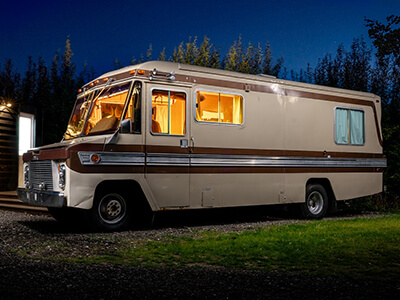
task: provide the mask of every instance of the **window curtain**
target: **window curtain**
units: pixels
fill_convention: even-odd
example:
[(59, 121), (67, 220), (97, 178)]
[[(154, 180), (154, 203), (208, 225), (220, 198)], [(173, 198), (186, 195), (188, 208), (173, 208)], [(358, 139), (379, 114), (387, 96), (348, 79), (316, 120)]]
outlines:
[(169, 125), (168, 121), (169, 111), (168, 106), (165, 106), (157, 105), (156, 121), (158, 122), (161, 128), (161, 132), (164, 133), (169, 133)]
[(338, 108), (339, 109), (336, 109), (335, 125), (336, 123), (335, 130), (336, 142), (339, 144), (348, 144), (348, 113), (347, 109), (342, 109)]
[(242, 97), (240, 96), (235, 96), (233, 102), (233, 123), (236, 124), (242, 124), (243, 122), (242, 103)]
[(364, 129), (363, 131), (364, 125), (364, 114), (362, 111), (354, 110), (349, 110), (350, 114), (350, 143), (360, 145), (364, 144)]

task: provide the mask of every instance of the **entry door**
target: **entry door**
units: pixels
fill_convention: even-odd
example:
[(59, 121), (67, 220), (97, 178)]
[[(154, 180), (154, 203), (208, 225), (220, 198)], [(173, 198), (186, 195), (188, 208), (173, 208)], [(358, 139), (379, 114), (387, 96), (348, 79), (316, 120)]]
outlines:
[(156, 84), (147, 86), (146, 120), (147, 118), (146, 139), (146, 171), (147, 179), (154, 196), (155, 200), (160, 208), (172, 208), (185, 207), (189, 206), (189, 166), (190, 162), (189, 143), (188, 107), (190, 94), (188, 89), (184, 88), (173, 88), (167, 85), (159, 85)]

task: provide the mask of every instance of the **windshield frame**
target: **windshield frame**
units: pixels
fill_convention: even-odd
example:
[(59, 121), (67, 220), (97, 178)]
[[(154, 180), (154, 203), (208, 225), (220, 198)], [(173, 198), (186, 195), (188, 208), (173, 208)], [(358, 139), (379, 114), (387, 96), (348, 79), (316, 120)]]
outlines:
[[(114, 133), (119, 128), (121, 120), (122, 120), (126, 113), (126, 109), (131, 95), (134, 84), (134, 80), (131, 79), (118, 82), (113, 82), (110, 80), (104, 85), (95, 87), (85, 91), (78, 95), (73, 109), (65, 132), (63, 138), (65, 140), (71, 140), (80, 137)], [(115, 126), (109, 130), (102, 130), (91, 133), (88, 129), (88, 123), (93, 111), (93, 108), (99, 99), (111, 90), (122, 86), (127, 86), (126, 90), (125, 87), (121, 93), (126, 95), (121, 102), (123, 105), (121, 114)], [(75, 119), (79, 119), (79, 122), (73, 121), (75, 116), (79, 116), (77, 109), (78, 105), (83, 105), (83, 103), (88, 103), (89, 107), (83, 114), (82, 116)], [(76, 133), (71, 135), (71, 131)], [(82, 125), (78, 124), (83, 121)], [(102, 120), (101, 117), (98, 122)], [(81, 98), (83, 102), (80, 102)], [(114, 93), (113, 95), (118, 93)]]

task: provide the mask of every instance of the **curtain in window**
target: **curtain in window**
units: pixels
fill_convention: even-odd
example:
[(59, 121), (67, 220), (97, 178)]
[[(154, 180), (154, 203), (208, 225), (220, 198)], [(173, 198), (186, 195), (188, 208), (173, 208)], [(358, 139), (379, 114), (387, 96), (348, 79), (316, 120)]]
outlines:
[(340, 144), (348, 144), (348, 112), (346, 109), (342, 109), (338, 108), (337, 110), (336, 108), (336, 116), (335, 125), (336, 123), (335, 130), (336, 142)]
[(353, 144), (357, 144), (359, 145), (364, 144), (364, 129), (363, 131), (364, 123), (364, 114), (362, 111), (354, 110), (349, 110), (350, 114), (350, 143)]
[(233, 107), (233, 124), (242, 124), (243, 122), (243, 121), (242, 114), (243, 116), (242, 109), (242, 97), (240, 96), (234, 96)]

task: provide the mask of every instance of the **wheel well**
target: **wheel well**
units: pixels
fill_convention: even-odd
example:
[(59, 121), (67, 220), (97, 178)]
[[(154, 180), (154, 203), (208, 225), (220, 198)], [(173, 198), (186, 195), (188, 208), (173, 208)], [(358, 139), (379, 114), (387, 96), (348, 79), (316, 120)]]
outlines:
[(133, 203), (136, 208), (141, 209), (145, 209), (151, 211), (151, 209), (147, 200), (139, 183), (133, 180), (106, 180), (98, 184), (95, 191), (95, 198), (100, 194), (109, 191), (119, 192), (125, 196), (127, 200)]
[(307, 181), (306, 186), (310, 185), (311, 184), (318, 184), (322, 186), (325, 190), (328, 196), (329, 206), (327, 211), (332, 213), (337, 211), (337, 203), (335, 195), (329, 179), (325, 178), (312, 178)]

